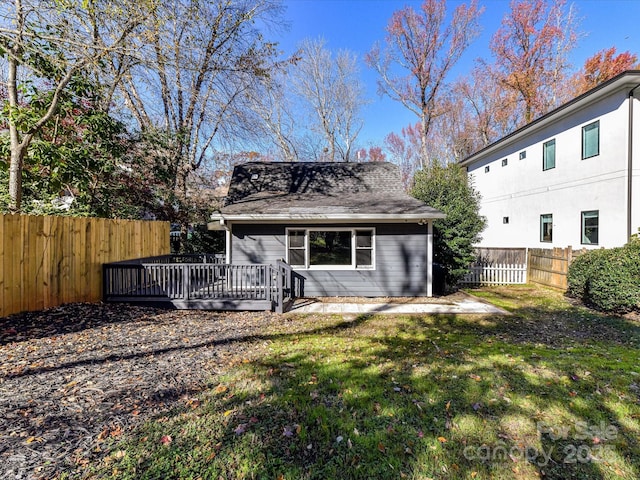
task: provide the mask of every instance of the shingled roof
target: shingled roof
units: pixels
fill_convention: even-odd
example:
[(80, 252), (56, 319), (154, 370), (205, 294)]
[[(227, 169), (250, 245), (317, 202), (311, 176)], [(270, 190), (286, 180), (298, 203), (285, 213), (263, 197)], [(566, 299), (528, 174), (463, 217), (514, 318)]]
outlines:
[(304, 162), (287, 163), (281, 162), (252, 162), (235, 167), (232, 177), (227, 198), (219, 213), (212, 215), (212, 219), (245, 220), (312, 220), (385, 219), (412, 220), (442, 218), (444, 214), (405, 193), (402, 185), (400, 171), (396, 165), (385, 162), (352, 163)]

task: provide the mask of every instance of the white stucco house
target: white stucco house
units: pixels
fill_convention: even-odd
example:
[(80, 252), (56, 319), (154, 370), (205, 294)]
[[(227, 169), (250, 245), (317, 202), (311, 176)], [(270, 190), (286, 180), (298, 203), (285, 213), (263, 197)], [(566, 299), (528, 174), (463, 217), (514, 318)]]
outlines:
[(462, 162), (482, 196), (480, 213), (488, 219), (480, 247), (517, 247), (546, 248), (571, 246), (575, 248), (612, 247), (624, 245), (640, 226), (640, 71), (627, 71), (587, 92), (466, 158)]

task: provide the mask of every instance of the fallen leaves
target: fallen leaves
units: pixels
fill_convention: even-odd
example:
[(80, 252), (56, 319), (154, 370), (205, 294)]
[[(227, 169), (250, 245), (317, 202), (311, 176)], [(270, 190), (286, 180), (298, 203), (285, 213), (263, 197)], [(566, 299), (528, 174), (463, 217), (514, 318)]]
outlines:
[[(192, 411), (202, 406), (198, 393), (234, 363), (247, 364), (265, 351), (266, 345), (259, 341), (237, 342), (238, 338), (251, 338), (265, 330), (265, 317), (269, 328), (285, 331), (300, 329), (300, 325), (280, 317), (262, 312), (242, 312), (230, 313), (195, 311), (172, 311), (119, 304), (69, 304), (58, 308), (37, 312), (28, 312), (0, 319), (0, 382), (7, 402), (0, 402), (0, 431), (14, 432), (15, 439), (0, 445), (6, 457), (18, 459), (12, 466), (35, 478), (57, 478), (61, 472), (70, 472), (79, 467), (78, 458), (93, 458), (92, 462), (110, 456), (105, 444), (109, 439), (119, 440), (138, 425), (153, 417), (162, 424), (165, 413), (179, 406)], [(226, 399), (234, 388), (227, 382), (220, 382), (209, 390)], [(6, 472), (7, 462), (0, 462), (0, 478)], [(167, 431), (175, 443), (177, 433)], [(242, 423), (253, 425), (253, 421), (248, 419)]]
[(222, 384), (218, 384), (214, 390), (215, 395), (216, 394), (220, 394), (224, 393), (228, 391), (228, 387)]

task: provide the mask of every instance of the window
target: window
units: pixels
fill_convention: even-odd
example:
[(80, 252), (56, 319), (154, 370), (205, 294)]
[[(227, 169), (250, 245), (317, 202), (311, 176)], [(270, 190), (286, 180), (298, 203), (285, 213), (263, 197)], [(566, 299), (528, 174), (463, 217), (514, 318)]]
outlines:
[(508, 165), (508, 158), (507, 160), (506, 158), (502, 160), (502, 165), (503, 167)]
[(526, 158), (526, 151), (521, 151), (519, 154), (519, 159), (522, 160)]
[(546, 170), (555, 168), (555, 139), (553, 139), (548, 141), (543, 144), (543, 170)]
[(287, 229), (287, 260), (289, 264), (300, 268), (359, 269), (370, 269), (374, 267), (374, 229), (325, 228), (327, 229)]
[(582, 159), (586, 159), (595, 156), (599, 155), (599, 121), (597, 121), (582, 127)]
[(503, 217), (503, 224), (509, 224), (509, 218), (510, 217), (507, 216)]
[(586, 244), (593, 245), (598, 244), (598, 233), (599, 215), (599, 211), (585, 211), (581, 212), (581, 243)]
[(553, 219), (552, 214), (544, 214), (540, 216), (540, 242), (552, 242)]
[(292, 265), (305, 265), (306, 261), (306, 242), (305, 238), (306, 232), (303, 230), (288, 230), (288, 263)]
[(484, 169), (485, 173), (488, 173), (490, 170), (490, 166), (488, 165), (484, 167), (486, 168)]

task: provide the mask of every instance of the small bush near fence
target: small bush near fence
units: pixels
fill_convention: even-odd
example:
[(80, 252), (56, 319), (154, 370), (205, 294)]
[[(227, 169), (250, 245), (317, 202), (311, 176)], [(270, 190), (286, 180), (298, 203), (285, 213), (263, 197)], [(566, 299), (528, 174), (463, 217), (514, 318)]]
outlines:
[(586, 303), (604, 311), (618, 313), (624, 313), (640, 309), (640, 238), (635, 238), (624, 247), (596, 250), (588, 252), (575, 259), (569, 267), (568, 276), (568, 295), (581, 299)]

